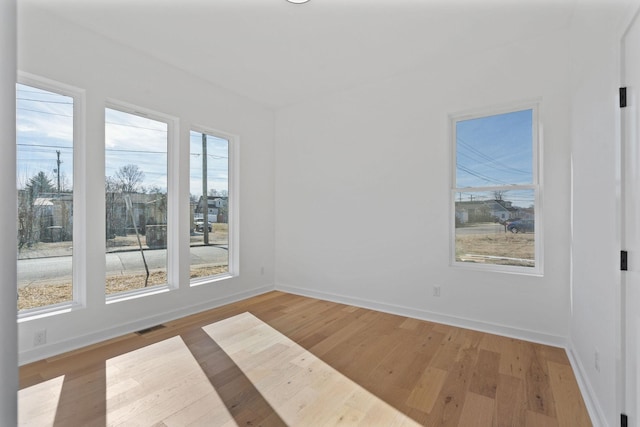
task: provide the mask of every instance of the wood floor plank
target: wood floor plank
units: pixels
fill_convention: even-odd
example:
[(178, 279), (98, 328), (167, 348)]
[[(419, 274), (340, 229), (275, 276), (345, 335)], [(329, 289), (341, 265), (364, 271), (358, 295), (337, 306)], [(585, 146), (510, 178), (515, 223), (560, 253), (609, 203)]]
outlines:
[(498, 427), (506, 427), (521, 426), (525, 425), (526, 419), (525, 415), (527, 408), (524, 389), (524, 381), (519, 378), (509, 375), (499, 374), (498, 388), (496, 394), (496, 423)]
[(555, 404), (550, 384), (547, 363), (542, 354), (534, 344), (529, 343), (525, 345), (529, 349), (530, 363), (525, 376), (525, 384), (527, 395), (528, 408), (533, 411), (555, 418), (556, 417)]
[[(412, 389), (419, 377), (409, 370), (413, 361), (420, 360), (421, 356), (415, 349), (415, 344), (410, 336), (398, 333), (394, 335), (395, 338), (392, 343), (388, 348), (386, 355), (381, 359), (379, 365), (370, 373), (370, 381), (378, 383), (383, 383), (401, 388)], [(409, 376), (405, 375), (408, 371)]]
[[(460, 346), (458, 352), (455, 356), (455, 361), (448, 371), (447, 377), (436, 404), (431, 412), (428, 425), (433, 427), (440, 426), (444, 427), (449, 426), (457, 426), (462, 413), (463, 405), (467, 395), (470, 381), (472, 376), (473, 370), (477, 360), (477, 348), (467, 347)], [(461, 331), (460, 335), (464, 336), (465, 332)]]
[(500, 354), (495, 352), (484, 350), (479, 350), (478, 359), (474, 370), (469, 390), (472, 392), (494, 399), (496, 395), (498, 384), (499, 366)]
[(565, 350), (557, 348), (405, 317), (275, 291), (165, 323), (160, 328), (143, 335), (133, 333), (20, 367), (19, 418), (20, 426), (121, 426), (139, 425), (163, 427), (182, 426), (384, 425), (389, 426), (521, 426), (525, 427), (591, 425)]
[(436, 368), (428, 367), (420, 378), (410, 395), (407, 401), (407, 405), (415, 409), (420, 409), (427, 413), (431, 412), (438, 396), (439, 396), (448, 374), (446, 371)]
[(577, 425), (582, 426), (589, 427), (591, 423), (587, 415), (586, 407), (582, 398), (570, 365), (550, 361), (548, 362), (550, 383), (554, 398), (557, 415), (558, 425), (561, 427), (568, 427)]
[[(310, 349), (314, 354), (322, 355), (330, 351), (344, 340), (349, 338), (358, 333), (363, 329), (367, 327), (367, 320), (356, 319), (354, 320), (348, 319), (350, 320), (335, 322), (339, 325), (332, 325), (336, 331), (332, 333), (325, 339)], [(373, 315), (369, 317), (376, 317)]]
[(525, 427), (559, 427), (558, 423), (556, 418), (547, 416), (543, 414), (533, 411), (526, 411), (526, 416)]
[(500, 352), (501, 356), (499, 373), (514, 376), (518, 378), (525, 379), (531, 363), (532, 353), (532, 349), (527, 343), (511, 338), (505, 338), (501, 341)]
[(474, 393), (468, 393), (466, 397), (458, 425), (461, 427), (490, 427), (495, 424), (493, 423), (495, 400), (491, 398)]
[(448, 371), (454, 363), (462, 347), (464, 340), (463, 331), (452, 327), (442, 328), (434, 328), (434, 331), (443, 333), (445, 334), (439, 344), (439, 347), (431, 363), (435, 367)]

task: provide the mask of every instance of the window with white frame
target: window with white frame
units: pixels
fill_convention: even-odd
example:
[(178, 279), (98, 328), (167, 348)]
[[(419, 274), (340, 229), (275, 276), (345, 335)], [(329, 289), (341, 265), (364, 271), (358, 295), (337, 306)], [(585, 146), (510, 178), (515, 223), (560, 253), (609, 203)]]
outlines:
[(194, 284), (213, 277), (228, 275), (230, 271), (230, 227), (230, 203), (233, 196), (230, 192), (229, 168), (230, 162), (231, 145), (230, 138), (208, 131), (190, 131), (190, 260), (190, 276)]
[(456, 115), (452, 117), (453, 172), (452, 177), (453, 236), (452, 257), (454, 265), (469, 266), (494, 270), (530, 273), (541, 273), (540, 233), (540, 194), (538, 158), (539, 141), (538, 130), (538, 107), (536, 102), (511, 108), (496, 110), (486, 113)]
[(168, 174), (168, 159), (169, 125), (167, 120), (151, 113), (142, 115), (131, 108), (111, 106), (105, 110), (105, 197), (106, 219), (106, 295), (140, 290), (167, 283)]
[(44, 79), (20, 78), (25, 83), (18, 83), (16, 87), (17, 210), (18, 214), (17, 235), (18, 309), (22, 311), (37, 309), (73, 302), (75, 298), (73, 286), (73, 258), (74, 236), (73, 216), (74, 206), (74, 146), (77, 135), (77, 113), (74, 109), (80, 101), (80, 91)]

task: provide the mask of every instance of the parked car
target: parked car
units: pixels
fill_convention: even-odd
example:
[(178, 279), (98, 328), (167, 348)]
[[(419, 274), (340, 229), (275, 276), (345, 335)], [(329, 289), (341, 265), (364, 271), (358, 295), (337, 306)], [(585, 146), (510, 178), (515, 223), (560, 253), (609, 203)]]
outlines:
[(513, 233), (532, 232), (534, 231), (534, 220), (515, 220), (517, 221), (510, 222), (507, 226), (507, 230)]
[[(194, 222), (196, 231), (201, 232), (203, 232), (204, 228), (204, 220), (202, 219), (196, 219)], [(211, 232), (212, 230), (212, 223), (210, 222), (208, 222), (208, 231)]]

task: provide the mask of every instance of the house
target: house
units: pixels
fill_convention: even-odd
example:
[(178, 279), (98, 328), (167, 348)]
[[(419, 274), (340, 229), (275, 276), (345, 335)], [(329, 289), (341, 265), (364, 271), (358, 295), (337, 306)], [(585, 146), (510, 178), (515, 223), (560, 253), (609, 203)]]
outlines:
[[(5, 0), (0, 7), (0, 35), (4, 54), (0, 66), (0, 130), (5, 150), (0, 159), (0, 246), (0, 272), (3, 284), (16, 283), (16, 219), (15, 92), (16, 70), (22, 83), (54, 86), (77, 94), (79, 119), (74, 215), (75, 285), (85, 288), (77, 305), (32, 316), (21, 314), (16, 325), (16, 288), (0, 286), (0, 337), (4, 350), (0, 356), (0, 410), (2, 425), (15, 425), (16, 366), (274, 289), (449, 323), (566, 348), (595, 426), (618, 426), (623, 411), (639, 426), (637, 341), (638, 333), (628, 329), (640, 323), (634, 275), (620, 272), (621, 241), (635, 237), (625, 232), (639, 216), (621, 195), (623, 138), (633, 134), (622, 131), (635, 109), (619, 109), (620, 88), (628, 85), (630, 103), (638, 98), (635, 65), (636, 31), (626, 31), (640, 6), (638, 0), (478, 2), (376, 1), (312, 0), (302, 6), (276, 1), (204, 2), (72, 2)], [(504, 108), (518, 109), (519, 103), (536, 104), (543, 149), (539, 151), (541, 206), (534, 212), (545, 220), (535, 225), (544, 237), (539, 274), (510, 274), (451, 266), (452, 191), (451, 116)], [(178, 246), (168, 259), (175, 271), (171, 290), (106, 303), (103, 288), (105, 264), (104, 139), (105, 106), (114, 105), (129, 112), (155, 113), (170, 124), (168, 222), (177, 224), (167, 241)], [(189, 164), (189, 130), (205, 131), (231, 139), (229, 208), (231, 273), (220, 281), (192, 286), (188, 281)], [(486, 214), (513, 215), (507, 206), (493, 205)], [(637, 248), (629, 251), (631, 272), (639, 263), (633, 261)], [(441, 286), (442, 294), (434, 296), (431, 288)]]
[[(227, 223), (228, 221), (228, 197), (218, 196), (207, 196), (207, 213), (209, 222), (216, 223), (214, 222)], [(201, 195), (194, 210), (194, 218), (204, 218), (204, 203)]]
[(503, 222), (509, 219), (517, 218), (521, 209), (512, 206), (512, 202), (500, 200), (482, 200), (480, 201), (457, 201), (455, 204), (455, 215), (462, 224), (469, 222), (482, 222), (499, 221)]
[[(122, 236), (135, 233), (135, 228), (137, 228), (139, 233), (145, 234), (146, 226), (150, 225), (167, 224), (166, 194), (158, 193), (136, 193), (107, 192), (105, 196), (106, 204), (106, 214), (107, 232), (108, 238), (112, 238), (118, 235)], [(128, 207), (127, 201), (131, 202), (131, 208)], [(135, 218), (135, 224), (132, 222)]]
[(68, 193), (43, 193), (34, 198), (30, 198), (26, 191), (20, 190), (18, 194), (18, 217), (17, 228), (19, 241), (23, 244), (32, 244), (41, 241), (52, 242), (71, 241), (73, 236), (73, 195)]

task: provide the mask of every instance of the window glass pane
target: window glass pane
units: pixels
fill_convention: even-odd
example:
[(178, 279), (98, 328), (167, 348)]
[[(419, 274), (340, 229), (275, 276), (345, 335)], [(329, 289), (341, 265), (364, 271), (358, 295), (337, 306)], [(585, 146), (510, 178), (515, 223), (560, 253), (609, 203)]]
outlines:
[(73, 173), (73, 98), (22, 84), (17, 84), (17, 184), (18, 234), (17, 238), (18, 306), (20, 310), (72, 301)]
[(168, 127), (167, 123), (112, 109), (106, 109), (105, 148), (106, 246), (106, 294), (112, 294), (166, 283), (167, 254), (166, 247), (167, 225), (167, 159)]
[(191, 227), (190, 246), (191, 260), (190, 275), (192, 279), (205, 277), (228, 273), (229, 269), (229, 168), (229, 141), (223, 138), (192, 131), (190, 135), (190, 207)]
[(530, 267), (535, 267), (535, 201), (534, 190), (498, 190), (479, 192), (457, 192), (455, 204), (455, 261), (462, 262)]
[(532, 128), (533, 110), (525, 110), (466, 120), (456, 121), (456, 188), (497, 186), (519, 184), (533, 184)]

